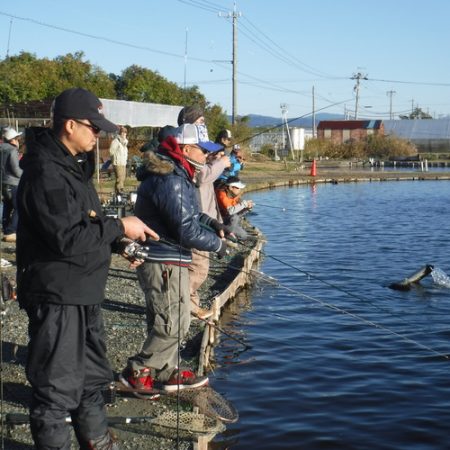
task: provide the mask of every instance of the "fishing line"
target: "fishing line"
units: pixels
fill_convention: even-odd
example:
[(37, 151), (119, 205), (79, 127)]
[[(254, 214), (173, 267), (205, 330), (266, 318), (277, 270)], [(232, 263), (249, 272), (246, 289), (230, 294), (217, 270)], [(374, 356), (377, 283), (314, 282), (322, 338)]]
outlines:
[[(376, 328), (394, 336), (405, 342), (409, 343), (428, 351), (444, 359), (449, 360), (449, 356), (415, 340), (414, 340), (387, 327), (365, 318), (360, 315), (344, 309), (333, 304), (319, 299), (289, 287), (278, 282), (278, 286), (296, 295), (307, 299), (329, 309), (349, 316), (372, 327)], [(309, 273), (264, 252), (256, 248), (247, 246), (239, 242), (244, 247), (258, 252), (263, 256), (271, 258), (300, 272), (306, 275), (309, 275)], [(318, 277), (312, 276), (311, 277), (358, 300), (366, 301), (366, 300), (323, 280)], [(238, 267), (227, 264), (223, 264), (222, 267), (230, 268), (237, 271), (249, 274), (250, 272)], [(170, 241), (162, 238), (160, 240), (168, 245), (177, 245)], [(378, 308), (384, 313), (394, 316), (388, 311)], [(243, 345), (248, 346), (242, 342), (238, 342)], [(405, 321), (406, 324), (413, 325), (411, 324)], [(212, 259), (210, 255), (208, 258)]]
[(319, 304), (324, 307), (348, 316), (353, 318), (370, 326), (376, 328), (394, 336), (405, 342), (406, 342), (429, 352), (444, 359), (449, 360), (450, 356), (438, 351), (427, 345), (421, 343), (409, 337), (399, 333), (385, 326), (371, 320), (365, 318), (357, 314), (339, 307), (333, 304), (309, 295), (285, 285), (278, 283), (279, 287), (298, 296)]
[(279, 209), (283, 211), (287, 211), (288, 209), (286, 208), (272, 205), (262, 204), (258, 202), (257, 201), (254, 205), (254, 207), (257, 206), (267, 207), (270, 208)]
[[(370, 305), (377, 310), (393, 317), (397, 318), (407, 325), (411, 326), (412, 324), (396, 314), (394, 314), (390, 311), (380, 307), (369, 300), (352, 293), (314, 275), (282, 260), (274, 256), (268, 254), (262, 251), (244, 244), (243, 242), (235, 239), (229, 239), (233, 242), (235, 242), (247, 249), (256, 251), (261, 255), (272, 259), (297, 271), (330, 287), (351, 297)], [(250, 273), (241, 268), (227, 264), (223, 264), (221, 268), (226, 268), (226, 267), (249, 274)], [(162, 238), (159, 240), (168, 245), (177, 245), (169, 240)], [(219, 263), (216, 259), (210, 256), (203, 256)], [(276, 280), (271, 277), (270, 282), (277, 281), (279, 286), (283, 286)], [(267, 274), (263, 276), (267, 279)]]
[(359, 315), (339, 307), (331, 303), (326, 302), (315, 297), (305, 294), (302, 292), (279, 283), (279, 287), (280, 287), (297, 295), (312, 301), (337, 312), (347, 315), (368, 325), (384, 331), (397, 337), (401, 340), (428, 351), (447, 360), (450, 360), (450, 356), (440, 352), (428, 346), (399, 333), (385, 326), (365, 318)]
[(245, 350), (253, 348), (251, 346), (247, 344), (243, 341), (233, 336), (229, 333), (227, 332), (217, 325), (215, 321), (210, 320), (202, 318), (197, 315), (194, 314), (195, 317), (206, 324), (211, 326), (221, 333), (225, 335), (229, 338), (243, 346)]
[[(399, 333), (383, 325), (377, 323), (368, 319), (332, 304), (308, 295), (280, 283), (278, 283), (278, 286), (297, 295), (317, 303), (327, 308), (349, 316), (378, 329), (383, 330), (390, 334), (399, 338), (404, 341), (426, 350), (434, 354), (447, 360), (450, 360), (449, 356), (438, 351), (428, 346)], [(280, 259), (255, 248), (245, 245), (239, 242), (244, 247), (258, 252), (262, 255), (273, 259), (310, 277), (309, 273), (281, 260)], [(311, 275), (311, 278), (323, 283), (358, 300), (367, 301), (367, 300), (351, 293), (315, 276)], [(381, 312), (389, 314), (394, 317), (397, 317), (390, 312), (378, 307)], [(231, 267), (232, 269), (241, 270), (240, 268)], [(408, 326), (413, 324), (404, 321)]]
[[(263, 256), (271, 259), (294, 270), (299, 272), (311, 279), (313, 279), (337, 291), (345, 294), (350, 297), (369, 305), (379, 311), (396, 318), (405, 324), (411, 326), (413, 324), (406, 320), (398, 314), (395, 314), (390, 311), (375, 304), (368, 299), (360, 296), (338, 286), (293, 265), (280, 259), (280, 258), (268, 254), (260, 250), (254, 249), (257, 251)], [(243, 243), (242, 241), (236, 240), (242, 246), (249, 249), (251, 248)]]
[[(280, 283), (279, 282), (278, 286), (297, 295), (315, 302), (332, 310), (345, 314), (371, 326), (385, 331), (399, 338), (404, 341), (415, 345), (449, 361), (449, 356), (419, 342), (397, 332), (385, 326), (369, 320), (359, 315), (346, 310), (335, 305), (308, 295)], [(367, 302), (367, 300), (348, 291), (340, 288), (330, 283), (276, 257), (268, 254), (260, 250), (248, 246), (239, 241), (242, 246), (256, 251), (263, 255), (306, 275), (330, 287), (361, 301)], [(381, 312), (386, 313), (396, 318), (397, 316), (388, 311), (378, 307), (369, 302), (373, 306), (378, 308)], [(399, 317), (404, 323), (411, 326), (411, 324)]]
[(319, 304), (327, 308), (349, 316), (372, 327), (382, 330), (400, 339), (401, 340), (428, 351), (444, 359), (449, 360), (449, 356), (415, 340), (414, 340), (387, 327), (365, 318), (357, 314), (339, 307), (331, 303), (329, 303), (289, 287), (278, 282), (279, 287), (290, 292)]

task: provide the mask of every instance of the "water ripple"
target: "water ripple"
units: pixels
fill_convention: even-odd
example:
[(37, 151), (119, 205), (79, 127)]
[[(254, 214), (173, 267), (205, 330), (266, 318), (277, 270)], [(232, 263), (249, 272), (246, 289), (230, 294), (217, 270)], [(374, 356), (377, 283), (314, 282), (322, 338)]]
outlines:
[[(223, 326), (229, 331), (238, 330), (240, 339), (245, 339), (253, 348), (242, 353), (236, 352), (235, 342), (215, 350), (219, 364), (214, 385), (237, 405), (242, 419), (217, 440), (232, 438), (229, 449), (295, 449), (396, 450), (400, 449), (437, 450), (449, 448), (450, 396), (449, 370), (450, 340), (450, 285), (445, 277), (450, 272), (448, 228), (450, 184), (443, 182), (422, 182), (341, 184), (278, 190), (250, 195), (257, 203), (293, 205), (274, 220), (262, 211), (251, 220), (268, 238), (261, 270), (278, 281), (278, 286), (266, 284), (236, 303), (241, 305)], [(408, 292), (394, 291), (386, 287), (391, 283), (402, 280), (426, 264), (432, 264), (444, 274), (442, 278), (428, 277)]]

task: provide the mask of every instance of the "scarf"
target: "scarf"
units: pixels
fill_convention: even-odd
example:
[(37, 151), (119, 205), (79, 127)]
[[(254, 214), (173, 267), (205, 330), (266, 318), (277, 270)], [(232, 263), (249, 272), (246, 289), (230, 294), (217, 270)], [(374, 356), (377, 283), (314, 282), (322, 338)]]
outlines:
[(166, 155), (173, 160), (177, 162), (185, 169), (189, 176), (192, 181), (195, 174), (195, 168), (188, 162), (183, 154), (181, 149), (178, 144), (176, 140), (173, 136), (168, 136), (160, 145), (158, 151), (162, 154)]

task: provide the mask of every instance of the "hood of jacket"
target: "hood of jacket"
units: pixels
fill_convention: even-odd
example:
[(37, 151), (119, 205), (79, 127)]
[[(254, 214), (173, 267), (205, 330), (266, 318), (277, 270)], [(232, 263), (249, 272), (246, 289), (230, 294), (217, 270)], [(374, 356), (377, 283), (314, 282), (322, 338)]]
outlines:
[(143, 166), (137, 170), (136, 174), (138, 181), (143, 181), (148, 175), (153, 174), (166, 175), (174, 172), (184, 171), (192, 182), (195, 174), (195, 169), (186, 159), (181, 149), (176, 140), (173, 136), (169, 136), (159, 145), (157, 152), (150, 150), (145, 153), (145, 160)]
[(26, 151), (20, 162), (20, 167), (24, 170), (31, 167), (37, 168), (51, 162), (69, 171), (76, 177), (87, 181), (92, 177), (95, 171), (95, 155), (93, 151), (88, 152), (76, 155), (72, 155), (67, 148), (55, 135), (51, 129), (42, 127), (32, 127), (27, 129), (25, 137)]
[(174, 171), (174, 162), (168, 157), (150, 150), (147, 150), (144, 155), (144, 159), (142, 165), (137, 168), (136, 172), (136, 176), (138, 181), (142, 181), (148, 176), (153, 174), (164, 175), (168, 175)]

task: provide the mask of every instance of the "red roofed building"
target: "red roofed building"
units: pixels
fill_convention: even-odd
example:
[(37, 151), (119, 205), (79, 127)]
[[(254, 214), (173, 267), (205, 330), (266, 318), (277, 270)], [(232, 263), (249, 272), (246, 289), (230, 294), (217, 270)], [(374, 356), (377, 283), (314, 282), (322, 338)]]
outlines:
[(384, 135), (384, 123), (380, 120), (349, 120), (345, 121), (322, 121), (318, 124), (317, 131), (317, 139), (331, 140), (332, 142), (337, 144), (346, 142), (350, 140), (359, 141), (366, 139), (369, 135)]

